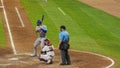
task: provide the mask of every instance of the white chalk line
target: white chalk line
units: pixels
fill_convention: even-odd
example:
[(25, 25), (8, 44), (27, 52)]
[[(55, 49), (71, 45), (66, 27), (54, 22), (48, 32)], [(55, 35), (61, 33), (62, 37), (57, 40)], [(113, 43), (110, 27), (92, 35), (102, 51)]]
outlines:
[[(0, 66), (4, 66), (5, 67), (6, 66), (13, 65), (15, 64), (8, 63), (6, 64), (0, 64)], [(21, 61), (17, 61), (24, 64), (29, 64), (29, 62)]]
[(15, 55), (27, 55), (31, 56), (33, 54), (29, 53), (20, 53)]
[[(3, 7), (3, 10), (6, 23), (9, 35), (11, 44), (14, 54), (15, 56), (17, 54), (14, 43), (11, 31), (9, 24), (8, 19), (5, 8)], [(2, 6), (5, 6), (4, 5), (3, 0), (1, 0)]]
[[(10, 61), (17, 61), (24, 64), (29, 64), (29, 62), (22, 61), (18, 59), (16, 60), (7, 59)], [(0, 66), (4, 66), (5, 68), (5, 66), (14, 65), (12, 62), (12, 64), (10, 63), (2, 64), (4, 63), (0, 64)]]
[(87, 53), (99, 56), (107, 59), (111, 61), (111, 64), (105, 67), (106, 68), (111, 68), (115, 63), (115, 61), (109, 57), (107, 57), (103, 55), (98, 54), (90, 52), (82, 51), (75, 50), (69, 49), (72, 51), (76, 52), (80, 52)]
[(22, 61), (18, 61), (25, 64), (29, 64), (29, 62)]
[(19, 60), (19, 58), (10, 58), (7, 60), (16, 61), (14, 60)]
[(3, 8), (5, 6), (0, 6), (0, 8)]
[(0, 64), (0, 66), (8, 66), (13, 64), (10, 63), (6, 63), (8, 64)]
[(66, 14), (59, 6), (58, 9), (63, 15), (67, 15)]
[(19, 11), (17, 7), (15, 7), (16, 12), (18, 16), (21, 23), (22, 27), (25, 27), (24, 23), (21, 16)]

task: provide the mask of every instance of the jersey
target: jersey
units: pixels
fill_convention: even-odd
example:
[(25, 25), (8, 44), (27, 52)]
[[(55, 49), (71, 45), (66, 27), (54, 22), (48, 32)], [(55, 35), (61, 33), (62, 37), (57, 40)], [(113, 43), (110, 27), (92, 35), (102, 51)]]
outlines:
[(49, 46), (47, 46), (47, 45), (43, 47), (42, 51), (47, 53), (46, 54), (46, 55), (53, 56), (55, 55), (54, 50), (54, 49), (53, 45)]
[(41, 37), (45, 37), (46, 35), (47, 29), (48, 28), (44, 25), (40, 26), (36, 26), (36, 31), (39, 31), (39, 36)]
[(62, 42), (69, 42), (69, 33), (66, 31), (62, 31), (61, 33), (60, 31), (59, 38)]

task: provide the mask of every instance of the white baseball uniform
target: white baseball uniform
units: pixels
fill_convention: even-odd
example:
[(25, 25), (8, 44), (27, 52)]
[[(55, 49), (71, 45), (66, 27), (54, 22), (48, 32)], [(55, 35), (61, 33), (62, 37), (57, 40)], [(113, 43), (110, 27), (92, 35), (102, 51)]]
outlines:
[(32, 55), (37, 55), (37, 47), (40, 43), (42, 49), (44, 46), (44, 41), (46, 38), (46, 33), (41, 30), (42, 29), (43, 29), (47, 31), (47, 27), (44, 25), (41, 26), (36, 26), (36, 31), (39, 31), (39, 36), (36, 40), (34, 44), (34, 54)]
[[(40, 57), (40, 59), (43, 59), (47, 61), (52, 60), (55, 54), (54, 52), (54, 48), (53, 45), (49, 46), (47, 46), (47, 45), (43, 47), (42, 52), (47, 52), (45, 54), (41, 54)], [(46, 63), (47, 63), (47, 62), (46, 61)], [(48, 61), (48, 63), (49, 63), (49, 62)]]

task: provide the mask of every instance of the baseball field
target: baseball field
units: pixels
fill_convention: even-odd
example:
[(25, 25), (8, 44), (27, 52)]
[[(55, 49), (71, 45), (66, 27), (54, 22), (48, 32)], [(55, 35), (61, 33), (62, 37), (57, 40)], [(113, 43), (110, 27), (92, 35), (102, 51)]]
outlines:
[(5, 36), (3, 27), (1, 15), (0, 13), (0, 38), (1, 36), (0, 41), (0, 47), (4, 46), (6, 42), (5, 40)]
[[(96, 5), (94, 0), (89, 1), (87, 0), (81, 1), (83, 0), (49, 0), (46, 2), (43, 0), (1, 0), (0, 5), (1, 6), (0, 11), (0, 55), (1, 53), (0, 60), (0, 68), (10, 68), (14, 67), (19, 68), (34, 68), (32, 67), (41, 68), (62, 68), (63, 66), (59, 66), (60, 58), (59, 51), (57, 48), (58, 41), (59, 41), (58, 37), (59, 31), (59, 27), (64, 24), (67, 28), (67, 29), (70, 34), (70, 46), (71, 44), (70, 53), (72, 61), (72, 65), (68, 66), (64, 66), (64, 67), (65, 68), (120, 68), (120, 38), (120, 22), (119, 11), (118, 13), (113, 11), (114, 10), (108, 10), (107, 8), (108, 6), (110, 9), (111, 6), (107, 5), (107, 7), (105, 5), (100, 5), (100, 1), (101, 0), (96, 0)], [(41, 18), (42, 15), (46, 15), (45, 16), (43, 23), (47, 26), (48, 30), (47, 36), (51, 41), (52, 43), (56, 48), (55, 50), (56, 52), (55, 62), (51, 65), (46, 65), (41, 62), (36, 58), (38, 57), (32, 57), (28, 56), (33, 52), (33, 44), (38, 35), (34, 32), (36, 25), (36, 21)], [(120, 4), (120, 3), (115, 2), (118, 0), (105, 0), (105, 3), (103, 0), (101, 3), (108, 4), (109, 1), (116, 3), (114, 4), (109, 3), (117, 8)], [(103, 9), (99, 7), (100, 6), (104, 7)], [(90, 3), (94, 1), (94, 3)], [(116, 10), (120, 11), (119, 9)]]

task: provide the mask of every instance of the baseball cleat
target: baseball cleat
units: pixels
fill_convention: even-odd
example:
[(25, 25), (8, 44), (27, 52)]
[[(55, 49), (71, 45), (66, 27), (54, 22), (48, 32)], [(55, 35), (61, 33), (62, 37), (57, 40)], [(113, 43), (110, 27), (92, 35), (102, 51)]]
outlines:
[(71, 63), (67, 63), (66, 65), (71, 65)]
[(65, 63), (61, 63), (60, 65), (67, 65)]
[(52, 64), (54, 62), (52, 60), (48, 60), (46, 64)]

